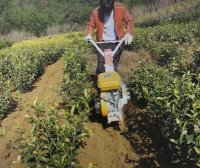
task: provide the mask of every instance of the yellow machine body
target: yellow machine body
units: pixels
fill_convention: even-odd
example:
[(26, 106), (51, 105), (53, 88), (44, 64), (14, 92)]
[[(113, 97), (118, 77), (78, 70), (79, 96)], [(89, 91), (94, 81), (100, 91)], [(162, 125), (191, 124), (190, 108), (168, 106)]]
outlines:
[(97, 84), (100, 90), (103, 91), (107, 91), (112, 90), (119, 89), (121, 84), (121, 79), (118, 73), (116, 72), (106, 72), (102, 73), (98, 75), (98, 79)]

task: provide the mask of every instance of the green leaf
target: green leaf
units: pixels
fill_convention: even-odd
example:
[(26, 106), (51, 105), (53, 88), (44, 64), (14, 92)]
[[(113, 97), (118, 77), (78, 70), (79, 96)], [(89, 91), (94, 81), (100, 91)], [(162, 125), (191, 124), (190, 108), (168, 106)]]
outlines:
[(145, 95), (148, 95), (148, 91), (147, 87), (142, 87), (142, 89)]
[(200, 109), (200, 100), (198, 100), (194, 102), (193, 105), (193, 109), (195, 110)]
[(66, 157), (66, 156), (65, 154), (62, 158), (62, 164), (64, 164), (64, 161)]
[(195, 150), (198, 155), (200, 155), (200, 148), (194, 147)]
[(71, 114), (73, 117), (75, 109), (75, 105), (73, 105), (71, 109)]
[(156, 97), (156, 100), (164, 100), (164, 98), (162, 97)]
[(177, 141), (174, 139), (169, 139), (172, 143), (177, 144)]
[(182, 144), (184, 136), (186, 135), (186, 127), (188, 122), (185, 122), (182, 128), (182, 131), (180, 137), (180, 144)]
[(174, 95), (178, 98), (180, 98), (178, 89), (176, 88), (174, 88)]
[(177, 118), (176, 119), (176, 123), (179, 125), (181, 121)]

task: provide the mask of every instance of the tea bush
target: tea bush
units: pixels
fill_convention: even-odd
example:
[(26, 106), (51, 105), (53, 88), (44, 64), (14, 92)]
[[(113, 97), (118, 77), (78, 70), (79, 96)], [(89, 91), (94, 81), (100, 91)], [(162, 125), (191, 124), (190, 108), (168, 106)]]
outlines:
[(13, 44), (11, 48), (2, 49), (0, 52), (0, 78), (1, 84), (5, 83), (9, 83), (9, 88), (5, 87), (1, 87), (1, 102), (0, 107), (2, 116), (4, 116), (14, 107), (13, 103), (13, 99), (11, 96), (11, 91), (18, 90), (24, 92), (30, 89), (35, 81), (41, 74), (44, 70), (47, 65), (52, 63), (56, 61), (64, 52), (66, 47), (70, 41), (84, 33), (69, 33), (71, 34), (66, 34), (50, 36), (28, 40), (27, 40)]
[(12, 46), (12, 42), (5, 40), (4, 41), (0, 41), (0, 50), (7, 47), (11, 47)]
[(3, 83), (0, 83), (0, 120), (4, 119), (8, 114), (15, 106), (15, 102), (12, 96), (11, 97), (11, 93), (9, 89), (5, 89), (5, 87)]
[(5, 82), (7, 80), (11, 79), (11, 77), (13, 69), (13, 65), (11, 60), (9, 56), (7, 56), (7, 50), (2, 50), (0, 53), (0, 80), (1, 82)]
[(57, 35), (57, 36), (50, 37), (52, 36), (31, 40), (25, 41), (18, 43), (14, 44), (11, 48), (7, 49), (4, 49), (0, 51), (0, 66), (1, 64), (0, 71), (0, 77), (3, 81), (10, 80), (13, 87), (13, 89), (17, 89), (20, 91), (26, 91), (31, 88), (34, 82), (38, 77), (44, 70), (45, 66), (54, 62), (59, 58), (64, 51), (64, 48), (67, 43), (68, 37), (64, 35)]
[[(85, 125), (85, 124), (89, 110), (88, 106), (83, 107), (82, 104), (88, 104), (89, 94), (86, 93), (78, 103), (74, 104), (68, 104), (68, 108), (64, 110), (59, 110), (59, 108), (55, 106), (45, 112), (43, 105), (36, 100), (34, 107), (34, 112), (32, 116), (27, 116), (28, 120), (32, 125), (32, 129), (31, 133), (28, 137), (21, 141), (19, 146), (21, 158), (21, 162), (26, 164), (29, 167), (53, 167), (58, 168), (77, 167), (78, 162), (76, 158), (78, 154), (78, 149), (85, 139), (85, 138), (89, 136), (89, 132)], [(75, 114), (77, 110), (80, 114)]]
[(66, 46), (64, 56), (65, 61), (64, 70), (65, 74), (62, 86), (62, 90), (61, 92), (65, 100), (75, 99), (78, 98), (80, 94), (80, 90), (83, 92), (84, 88), (88, 87), (89, 81), (88, 83), (87, 66), (87, 62), (88, 56), (90, 49), (89, 50), (89, 45), (87, 45), (83, 39), (83, 36), (76, 36), (71, 42), (70, 44)]
[[(199, 55), (199, 50), (193, 50), (197, 47), (192, 47), (194, 44), (198, 46), (200, 36), (199, 31), (199, 22), (195, 21), (189, 21), (188, 23), (170, 24), (161, 25), (153, 27), (136, 29), (134, 36), (134, 42), (131, 46), (136, 49), (143, 48), (150, 52), (155, 63), (145, 62), (141, 62), (141, 66), (137, 70), (132, 72), (129, 76), (129, 87), (132, 94), (134, 96), (138, 99), (145, 99), (147, 104), (147, 110), (151, 116), (156, 120), (162, 133), (163, 137), (169, 141), (170, 148), (172, 149), (172, 158), (173, 162), (178, 164), (180, 167), (184, 165), (200, 166), (200, 115), (200, 96)], [(187, 62), (188, 57), (192, 57), (192, 53), (194, 53), (192, 67), (187, 65), (191, 62)], [(187, 47), (189, 45), (192, 51), (188, 52)]]
[(167, 65), (174, 61), (178, 61), (185, 57), (187, 57), (187, 53), (184, 51), (184, 47), (188, 45), (192, 45), (194, 43), (198, 43), (200, 38), (199, 29), (199, 22), (195, 21), (191, 22), (187, 23), (189, 24), (171, 24), (149, 28), (142, 28), (136, 29), (135, 33), (134, 34), (134, 42), (131, 47), (135, 49), (144, 48), (149, 51), (152, 55), (155, 61), (162, 66)]
[(195, 50), (195, 51), (193, 55), (193, 64), (192, 67), (193, 65), (192, 69), (193, 68), (195, 72), (200, 73), (200, 49), (199, 49)]
[[(129, 87), (131, 92), (139, 99), (143, 98), (146, 99), (147, 105), (147, 109), (153, 117), (157, 120), (162, 133), (165, 138), (168, 139), (170, 144), (173, 149), (173, 161), (182, 164), (180, 165), (195, 163), (200, 166), (200, 110), (200, 74), (191, 74), (189, 71), (180, 76), (175, 75), (172, 69), (160, 67), (154, 64), (142, 62), (140, 68), (136, 71), (131, 73), (129, 77)], [(194, 77), (196, 82), (194, 84)]]
[(189, 22), (192, 20), (198, 20), (200, 16), (200, 2), (197, 0), (190, 0), (192, 1), (187, 1), (179, 2), (168, 7), (160, 9), (156, 11), (142, 15), (136, 19), (136, 25), (142, 27), (147, 27), (159, 25), (173, 22), (176, 23), (184, 22), (185, 23)]
[(149, 41), (153, 41), (168, 42), (172, 42), (172, 43), (176, 42), (176, 44), (191, 44), (195, 39), (199, 39), (200, 38), (200, 34), (198, 29), (200, 25), (200, 23), (197, 21), (191, 21), (188, 23), (181, 23), (177, 24), (173, 23), (170, 24), (160, 25), (153, 27), (146, 28), (142, 29), (140, 28), (137, 30), (136, 28), (136, 34), (138, 30), (139, 32), (143, 37)]

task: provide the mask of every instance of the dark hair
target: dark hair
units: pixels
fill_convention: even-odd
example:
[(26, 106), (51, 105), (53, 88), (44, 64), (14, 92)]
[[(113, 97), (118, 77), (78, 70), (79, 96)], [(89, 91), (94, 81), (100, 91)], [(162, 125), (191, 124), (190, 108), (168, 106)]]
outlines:
[(104, 22), (104, 15), (106, 11), (112, 11), (110, 10), (114, 9), (114, 0), (100, 0), (100, 6), (98, 10), (98, 13), (100, 21)]

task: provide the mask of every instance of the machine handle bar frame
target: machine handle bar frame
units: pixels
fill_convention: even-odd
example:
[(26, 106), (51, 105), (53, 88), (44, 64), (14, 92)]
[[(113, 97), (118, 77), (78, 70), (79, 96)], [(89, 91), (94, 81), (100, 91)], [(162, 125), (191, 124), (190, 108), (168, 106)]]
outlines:
[(94, 40), (90, 39), (89, 42), (91, 42), (93, 45), (102, 56), (104, 57), (104, 52), (102, 50), (97, 44), (113, 43), (118, 43), (118, 44), (112, 52), (112, 55), (111, 56), (113, 57), (119, 48), (125, 40), (125, 38), (120, 39), (122, 40), (113, 41), (99, 42), (95, 42)]

